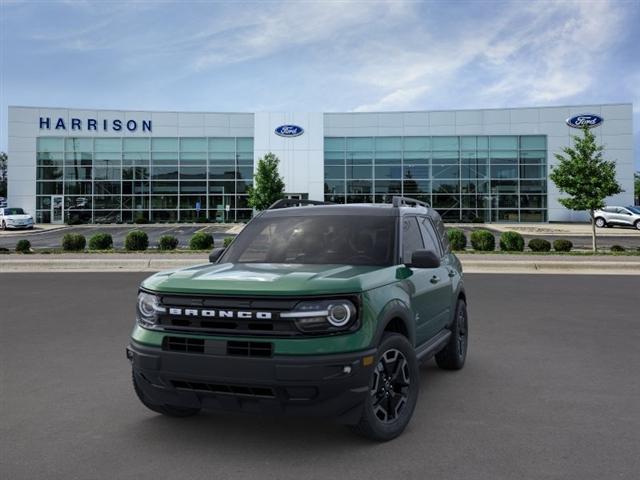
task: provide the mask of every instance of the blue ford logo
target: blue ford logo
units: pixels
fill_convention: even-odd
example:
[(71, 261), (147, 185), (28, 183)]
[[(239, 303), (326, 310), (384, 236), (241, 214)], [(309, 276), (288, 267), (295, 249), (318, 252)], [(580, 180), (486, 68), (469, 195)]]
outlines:
[(303, 128), (295, 125), (283, 125), (275, 129), (275, 133), (280, 136), (285, 137), (296, 137), (302, 135), (304, 131)]
[(574, 128), (593, 128), (598, 126), (603, 122), (603, 118), (598, 115), (592, 114), (581, 114), (570, 117), (566, 121), (567, 125)]

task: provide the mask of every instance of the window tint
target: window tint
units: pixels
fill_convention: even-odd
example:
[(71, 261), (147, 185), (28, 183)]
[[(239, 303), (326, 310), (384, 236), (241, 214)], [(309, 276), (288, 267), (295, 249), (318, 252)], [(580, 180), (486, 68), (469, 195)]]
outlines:
[(420, 219), (420, 226), (424, 242), (425, 247), (424, 248), (433, 252), (440, 257), (442, 256), (442, 252), (440, 246), (437, 236), (434, 230), (433, 226), (428, 218), (424, 217)]
[(403, 262), (407, 263), (411, 262), (413, 252), (424, 248), (423, 243), (416, 217), (405, 217), (403, 220)]
[(221, 261), (236, 263), (274, 263), (362, 265), (389, 266), (395, 263), (395, 218), (390, 216), (380, 216), (316, 215), (307, 217), (297, 216), (274, 218), (257, 218), (250, 222), (229, 248)]

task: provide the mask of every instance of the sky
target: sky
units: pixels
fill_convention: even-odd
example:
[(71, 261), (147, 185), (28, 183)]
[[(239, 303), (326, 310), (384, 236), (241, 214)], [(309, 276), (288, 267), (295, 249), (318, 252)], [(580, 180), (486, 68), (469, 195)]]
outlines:
[(640, 0), (618, 1), (407, 1), (401, 0), (373, 1), (280, 1), (50, 0), (0, 0), (0, 150), (7, 151), (7, 105), (14, 105), (142, 110), (214, 111), (376, 111), (487, 108), (633, 102), (634, 122), (636, 168), (640, 165)]

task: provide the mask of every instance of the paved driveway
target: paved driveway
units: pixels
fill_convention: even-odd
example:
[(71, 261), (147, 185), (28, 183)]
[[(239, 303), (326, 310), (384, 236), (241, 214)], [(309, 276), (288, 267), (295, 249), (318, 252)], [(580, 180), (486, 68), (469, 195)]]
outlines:
[(422, 387), (414, 418), (404, 435), (388, 444), (374, 444), (354, 436), (344, 428), (325, 421), (207, 413), (190, 419), (168, 419), (142, 408), (132, 391), (124, 349), (132, 324), (136, 286), (145, 274), (49, 274), (0, 274), (0, 364), (2, 368), (0, 458), (0, 477), (7, 479), (243, 479), (471, 479), (475, 480), (570, 479), (637, 479), (640, 466), (640, 384), (637, 370), (640, 363), (637, 277), (515, 275), (467, 275), (471, 320), (470, 352), (466, 369), (456, 373), (439, 371), (432, 362), (422, 366)]

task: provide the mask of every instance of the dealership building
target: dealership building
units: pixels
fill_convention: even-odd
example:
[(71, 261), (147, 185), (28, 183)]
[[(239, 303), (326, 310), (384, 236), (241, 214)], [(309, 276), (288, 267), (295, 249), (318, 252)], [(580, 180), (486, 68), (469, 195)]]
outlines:
[(585, 221), (585, 213), (568, 211), (558, 203), (559, 193), (547, 175), (556, 162), (554, 154), (571, 145), (571, 136), (581, 133), (575, 128), (588, 123), (604, 150), (604, 158), (617, 161), (616, 175), (625, 192), (607, 200), (611, 204), (632, 205), (634, 172), (632, 104), (621, 104), (499, 109), (360, 113), (278, 112), (241, 113), (132, 111), (31, 107), (8, 107), (8, 204), (34, 214), (37, 222), (54, 223), (73, 221), (104, 223), (131, 222), (141, 217), (153, 222), (181, 222), (207, 216), (211, 221), (245, 221), (253, 215), (246, 197), (258, 160), (270, 151), (278, 156), (288, 197), (344, 203), (389, 202), (394, 195), (410, 196), (430, 203), (448, 221), (522, 222)]

